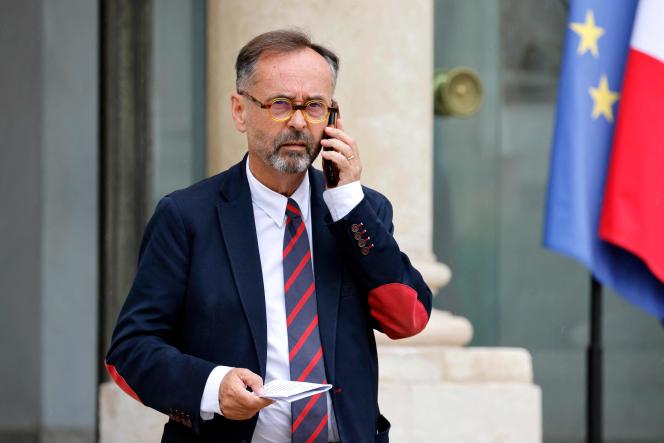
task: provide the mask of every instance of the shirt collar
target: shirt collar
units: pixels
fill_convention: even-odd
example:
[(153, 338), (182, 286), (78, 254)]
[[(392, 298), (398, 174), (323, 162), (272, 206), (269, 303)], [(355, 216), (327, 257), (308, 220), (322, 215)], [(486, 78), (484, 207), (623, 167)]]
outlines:
[[(277, 226), (282, 227), (285, 220), (285, 214), (288, 198), (270, 189), (261, 183), (252, 173), (249, 166), (249, 158), (247, 158), (246, 167), (246, 172), (252, 201), (272, 219)], [(307, 171), (302, 182), (290, 198), (296, 201), (302, 213), (303, 221), (307, 221), (310, 207), (310, 186)]]

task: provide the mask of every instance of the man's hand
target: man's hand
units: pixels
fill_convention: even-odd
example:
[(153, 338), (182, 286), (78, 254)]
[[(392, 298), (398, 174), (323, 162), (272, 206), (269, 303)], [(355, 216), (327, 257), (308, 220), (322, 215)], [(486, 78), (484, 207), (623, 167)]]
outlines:
[(337, 128), (330, 127), (326, 127), (324, 136), (331, 137), (327, 139), (323, 138), (320, 144), (325, 148), (332, 148), (332, 151), (321, 151), (321, 155), (324, 159), (332, 161), (339, 170), (339, 179), (338, 186), (344, 185), (350, 183), (360, 180), (362, 166), (356, 141), (343, 131), (343, 126), (340, 119), (337, 120)]
[[(263, 381), (260, 376), (247, 369), (241, 368), (233, 368), (224, 377), (219, 388), (220, 408), (222, 413), (226, 418), (234, 420), (245, 420), (251, 418), (263, 408), (273, 403), (272, 400), (261, 398), (256, 395), (262, 394)], [(254, 393), (247, 391), (247, 387), (251, 388)]]

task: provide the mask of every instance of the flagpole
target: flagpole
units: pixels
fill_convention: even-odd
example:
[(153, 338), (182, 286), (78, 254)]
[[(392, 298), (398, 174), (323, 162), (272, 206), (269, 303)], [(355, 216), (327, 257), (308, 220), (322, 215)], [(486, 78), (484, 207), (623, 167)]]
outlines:
[(587, 350), (586, 417), (587, 435), (586, 439), (587, 443), (602, 443), (602, 392), (603, 378), (602, 355), (603, 351), (602, 346), (602, 286), (591, 273), (590, 304), (590, 342)]

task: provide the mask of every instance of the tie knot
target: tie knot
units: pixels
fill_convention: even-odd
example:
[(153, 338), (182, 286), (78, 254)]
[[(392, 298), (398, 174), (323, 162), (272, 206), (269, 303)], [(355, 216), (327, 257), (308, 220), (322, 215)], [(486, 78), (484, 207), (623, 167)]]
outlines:
[(301, 218), (302, 214), (298, 205), (295, 200), (289, 198), (287, 203), (286, 210), (286, 216), (292, 219), (295, 218)]

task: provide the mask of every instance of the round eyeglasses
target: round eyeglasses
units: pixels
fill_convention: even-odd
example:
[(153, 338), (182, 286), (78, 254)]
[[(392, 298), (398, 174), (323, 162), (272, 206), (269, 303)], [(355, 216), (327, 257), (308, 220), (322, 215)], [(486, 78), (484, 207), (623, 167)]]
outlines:
[(329, 115), (330, 110), (337, 110), (337, 108), (328, 106), (324, 100), (318, 99), (309, 100), (302, 104), (295, 104), (291, 99), (283, 97), (279, 97), (272, 99), (266, 104), (257, 99), (245, 91), (239, 91), (238, 93), (248, 98), (258, 106), (263, 109), (267, 109), (272, 120), (279, 122), (289, 120), (297, 110), (302, 110), (305, 120), (311, 123), (320, 123), (326, 121)]

